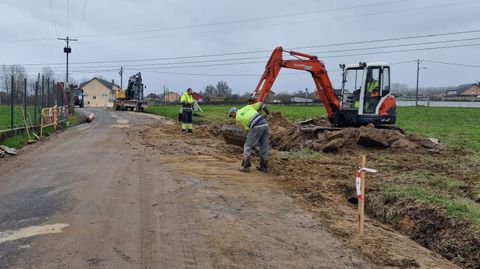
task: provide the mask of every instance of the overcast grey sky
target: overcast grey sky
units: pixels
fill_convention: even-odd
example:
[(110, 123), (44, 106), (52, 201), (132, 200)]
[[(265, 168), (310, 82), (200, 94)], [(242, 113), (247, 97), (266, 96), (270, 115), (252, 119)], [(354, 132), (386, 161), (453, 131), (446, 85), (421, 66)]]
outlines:
[[(480, 1), (415, 0), (348, 0), (344, 1), (322, 0), (268, 0), (260, 1), (246, 0), (238, 1), (216, 0), (196, 1), (166, 0), (162, 1), (146, 0), (1, 0), (0, 5), (0, 64), (23, 64), (33, 77), (42, 66), (51, 66), (59, 76), (64, 77), (65, 68), (64, 42), (56, 39), (67, 35), (80, 40), (72, 43), (70, 75), (77, 83), (98, 75), (119, 82), (118, 69), (124, 65), (124, 84), (130, 75), (141, 71), (148, 92), (162, 92), (163, 85), (179, 93), (189, 87), (197, 91), (203, 90), (205, 86), (224, 79), (238, 93), (252, 90), (257, 84), (271, 51), (278, 46), (315, 54), (325, 62), (334, 86), (339, 87), (339, 64), (363, 61), (386, 61), (392, 63), (392, 82), (405, 83), (414, 88), (416, 80), (416, 59), (480, 66), (480, 32), (359, 44), (343, 45), (339, 43), (480, 30)], [(428, 68), (420, 70), (420, 86), (446, 86), (474, 82), (480, 79), (480, 68), (429, 62), (422, 62), (422, 67)], [(314, 84), (308, 73), (284, 69), (272, 89), (277, 92), (313, 89)], [(202, 57), (195, 56), (260, 51), (256, 53)], [(449, 46), (454, 48), (431, 49)]]

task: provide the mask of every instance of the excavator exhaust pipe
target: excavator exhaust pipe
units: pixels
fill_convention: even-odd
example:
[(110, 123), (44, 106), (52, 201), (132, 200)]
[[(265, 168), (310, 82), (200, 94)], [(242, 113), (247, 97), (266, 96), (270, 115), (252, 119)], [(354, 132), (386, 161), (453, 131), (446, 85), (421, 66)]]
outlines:
[(221, 131), (225, 141), (228, 144), (236, 145), (242, 147), (243, 147), (244, 143), (245, 143), (246, 135), (245, 133), (239, 126), (235, 125), (228, 125), (226, 124), (222, 126)]

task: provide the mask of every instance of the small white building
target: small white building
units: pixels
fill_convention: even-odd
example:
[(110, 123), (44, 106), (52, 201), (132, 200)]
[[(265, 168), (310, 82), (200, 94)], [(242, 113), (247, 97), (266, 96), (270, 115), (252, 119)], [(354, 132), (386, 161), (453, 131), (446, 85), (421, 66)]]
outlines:
[(313, 103), (313, 99), (309, 98), (301, 97), (294, 97), (289, 100), (293, 103)]

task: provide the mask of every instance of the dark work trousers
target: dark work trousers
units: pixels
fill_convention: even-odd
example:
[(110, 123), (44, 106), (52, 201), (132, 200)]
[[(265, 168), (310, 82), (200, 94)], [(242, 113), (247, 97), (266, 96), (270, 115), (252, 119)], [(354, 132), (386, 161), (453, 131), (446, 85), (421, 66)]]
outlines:
[(182, 131), (187, 132), (192, 132), (192, 111), (191, 109), (183, 108), (182, 113)]

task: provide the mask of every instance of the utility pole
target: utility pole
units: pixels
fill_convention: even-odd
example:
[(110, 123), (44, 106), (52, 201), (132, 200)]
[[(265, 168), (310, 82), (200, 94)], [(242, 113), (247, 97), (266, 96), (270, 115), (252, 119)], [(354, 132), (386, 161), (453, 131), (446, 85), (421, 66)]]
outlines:
[(69, 70), (68, 72), (69, 62), (69, 56), (68, 56), (71, 52), (71, 48), (69, 45), (70, 41), (78, 41), (78, 39), (73, 39), (68, 37), (70, 36), (65, 37), (67, 38), (58, 38), (56, 39), (66, 41), (66, 47), (64, 47), (64, 52), (66, 55), (66, 74), (65, 87), (69, 86), (68, 85), (68, 76)]
[(418, 106), (418, 100), (419, 84), (419, 75), (420, 65), (420, 61), (421, 60), (417, 59), (417, 74), (416, 87), (416, 91), (415, 106)]
[(119, 72), (121, 84), (120, 86), (122, 87), (120, 87), (123, 91), (123, 67), (122, 65)]
[(305, 105), (307, 103), (308, 93), (308, 88), (306, 88), (305, 91)]
[(164, 103), (165, 105), (167, 100), (166, 93), (166, 87), (167, 86), (163, 85), (163, 89), (164, 99)]

